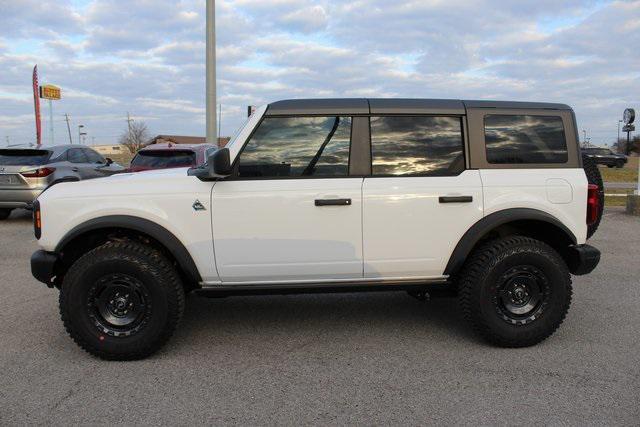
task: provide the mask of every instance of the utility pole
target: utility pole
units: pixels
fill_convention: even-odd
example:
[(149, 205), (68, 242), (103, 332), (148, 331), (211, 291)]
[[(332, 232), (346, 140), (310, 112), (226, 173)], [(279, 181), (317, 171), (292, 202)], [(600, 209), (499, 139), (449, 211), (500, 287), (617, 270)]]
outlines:
[(219, 104), (218, 117), (218, 121), (217, 126), (218, 124), (218, 131), (217, 135), (218, 139), (218, 144), (221, 136), (221, 131), (222, 113), (222, 104)]
[(65, 113), (65, 118), (68, 130), (69, 142), (71, 144), (73, 144), (72, 137), (71, 138), (70, 122), (69, 117), (67, 113)]
[(217, 126), (216, 119), (216, 51), (215, 24), (215, 0), (207, 0), (206, 5), (206, 142), (210, 144), (217, 144), (216, 135)]

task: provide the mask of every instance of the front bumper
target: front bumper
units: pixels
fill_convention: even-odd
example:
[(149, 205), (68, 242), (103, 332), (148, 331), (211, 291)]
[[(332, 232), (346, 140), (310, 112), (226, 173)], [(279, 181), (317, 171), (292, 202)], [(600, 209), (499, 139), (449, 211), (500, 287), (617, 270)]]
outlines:
[(43, 250), (38, 250), (31, 256), (31, 267), (32, 275), (39, 281), (45, 284), (52, 289), (54, 285), (53, 280), (55, 277), (55, 266), (58, 260), (58, 256), (55, 253), (47, 252)]
[(569, 247), (567, 259), (567, 262), (570, 272), (575, 275), (584, 275), (593, 271), (599, 263), (601, 254), (599, 250), (592, 246), (585, 244), (581, 245), (577, 245)]
[(11, 209), (16, 208), (28, 208), (44, 189), (42, 188), (30, 188), (28, 189), (0, 189), (0, 208), (7, 208)]

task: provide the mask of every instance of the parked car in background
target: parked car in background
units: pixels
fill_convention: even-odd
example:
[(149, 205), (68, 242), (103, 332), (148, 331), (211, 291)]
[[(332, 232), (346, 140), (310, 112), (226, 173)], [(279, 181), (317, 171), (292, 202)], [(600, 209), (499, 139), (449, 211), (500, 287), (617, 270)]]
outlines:
[(167, 143), (169, 144), (152, 144), (140, 150), (132, 160), (128, 172), (137, 172), (150, 170), (176, 168), (183, 167), (193, 167), (201, 165), (205, 163), (208, 155), (217, 150), (217, 146), (210, 144), (202, 144), (192, 145)]
[(102, 156), (90, 148), (76, 145), (62, 145), (58, 146), (25, 149), (21, 148), (0, 149), (0, 220), (6, 219), (14, 208), (28, 208), (38, 195), (48, 187), (61, 182), (77, 181), (107, 176), (124, 171), (124, 168), (111, 160)]
[(622, 168), (627, 163), (628, 159), (626, 155), (622, 154), (615, 153), (611, 150), (607, 148), (595, 147), (591, 147), (587, 148), (583, 148), (582, 153), (587, 157), (591, 158), (595, 163), (612, 167)]

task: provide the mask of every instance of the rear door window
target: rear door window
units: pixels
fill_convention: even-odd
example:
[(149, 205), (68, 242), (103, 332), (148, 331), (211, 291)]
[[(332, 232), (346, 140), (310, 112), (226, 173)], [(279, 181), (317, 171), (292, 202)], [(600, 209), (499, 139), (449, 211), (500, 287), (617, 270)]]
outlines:
[(564, 127), (562, 118), (557, 116), (515, 115), (486, 115), (484, 120), (487, 163), (494, 164), (529, 164), (566, 163), (568, 159), (568, 154)]
[(411, 117), (397, 116), (371, 117), (371, 131), (372, 175), (377, 176), (439, 176), (456, 175), (462, 172), (465, 167), (463, 149), (463, 140), (461, 119), (457, 117), (415, 116)]
[(10, 149), (8, 150), (0, 150), (0, 166), (37, 166), (45, 163), (49, 160), (51, 152), (45, 150), (23, 150), (25, 149), (17, 150)]
[(194, 152), (190, 150), (149, 150), (147, 151), (140, 151), (132, 161), (130, 166), (135, 167), (154, 169), (158, 169), (196, 166), (196, 156)]

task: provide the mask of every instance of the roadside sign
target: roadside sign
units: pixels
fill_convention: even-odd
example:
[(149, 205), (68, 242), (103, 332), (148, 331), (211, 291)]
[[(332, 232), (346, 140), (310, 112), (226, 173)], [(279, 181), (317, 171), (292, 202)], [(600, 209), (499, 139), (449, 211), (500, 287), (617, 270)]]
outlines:
[(40, 86), (40, 98), (52, 100), (61, 100), (61, 89), (54, 85), (47, 84)]
[(627, 125), (626, 125), (622, 128), (623, 132), (634, 132), (635, 130), (635, 125), (629, 124)]
[(624, 110), (623, 116), (623, 120), (626, 125), (629, 125), (633, 123), (635, 119), (635, 110), (632, 108), (628, 108)]

